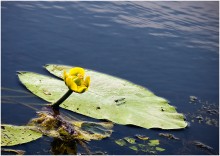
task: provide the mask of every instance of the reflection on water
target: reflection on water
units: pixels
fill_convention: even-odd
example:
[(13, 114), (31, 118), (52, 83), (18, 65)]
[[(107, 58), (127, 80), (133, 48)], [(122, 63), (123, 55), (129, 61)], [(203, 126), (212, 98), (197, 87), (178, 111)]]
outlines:
[[(50, 11), (51, 10), (56, 10), (56, 12), (51, 11), (53, 17), (65, 20), (75, 20), (72, 11), (74, 9), (85, 12), (91, 18), (96, 18), (101, 20), (94, 23), (90, 23), (99, 27), (111, 27), (111, 24), (102, 23), (102, 18), (107, 18), (109, 21), (125, 25), (130, 27), (137, 28), (147, 28), (146, 33), (157, 37), (172, 38), (176, 38), (181, 37), (181, 41), (178, 45), (186, 46), (191, 48), (195, 47), (206, 48), (215, 51), (218, 47), (218, 30), (217, 28), (219, 23), (218, 20), (218, 7), (217, 3), (209, 2), (163, 2), (102, 2), (98, 3), (92, 2), (77, 2), (67, 3), (69, 2), (61, 3), (60, 2), (54, 3), (49, 2), (21, 3), (17, 3), (16, 6), (28, 10), (33, 10), (42, 9)], [(3, 4), (3, 9), (7, 9)], [(63, 13), (59, 13), (60, 10)], [(46, 14), (49, 16), (51, 14)]]
[[(147, 33), (159, 37), (171, 37), (175, 38), (180, 37), (184, 34), (185, 36), (179, 45), (191, 47), (198, 47), (205, 48), (214, 49), (218, 48), (218, 42), (216, 42), (218, 38), (218, 30), (216, 29), (218, 26), (218, 6), (213, 3), (208, 2), (202, 3), (195, 3), (191, 2), (187, 3), (181, 2), (128, 2), (115, 2), (110, 4), (102, 5), (97, 5), (93, 4), (88, 6), (87, 4), (81, 6), (85, 9), (89, 11), (103, 14), (104, 13), (109, 13), (113, 14), (111, 20), (118, 23), (124, 24), (131, 27), (140, 28), (148, 28)], [(195, 35), (199, 35), (201, 37), (192, 37)], [(208, 42), (207, 43), (207, 39), (212, 41)]]
[[(189, 103), (189, 96), (196, 96), (203, 101), (207, 101), (218, 107), (219, 99), (219, 66), (219, 44), (219, 2), (134, 2), (55, 2), (51, 1), (45, 2), (2, 2), (1, 10), (2, 30), (2, 68), (1, 83), (2, 87), (24, 90), (24, 87), (19, 83), (16, 75), (16, 71), (23, 70), (33, 71), (43, 74), (48, 74), (40, 67), (48, 63), (72, 65), (76, 65), (121, 77), (148, 88), (158, 95), (166, 98), (174, 105), (178, 108), (178, 112), (188, 113), (192, 114), (201, 108), (200, 104), (193, 105)], [(172, 142), (164, 143), (164, 154), (174, 154), (178, 153), (178, 149), (182, 149), (184, 142), (198, 140), (212, 147), (217, 152), (219, 148), (218, 139), (218, 127), (195, 122), (191, 126), (191, 127), (182, 131), (173, 131), (174, 136), (186, 139), (178, 144)], [(2, 122), (16, 124), (24, 124), (35, 115), (35, 112), (29, 110), (25, 107), (20, 105), (10, 105), (2, 100)], [(126, 126), (122, 126), (116, 125), (114, 131), (112, 139), (118, 139), (128, 135), (133, 136), (138, 133), (154, 138), (158, 137), (159, 130), (149, 130)], [(91, 143), (91, 146), (98, 148), (95, 150), (105, 150), (110, 154), (137, 154), (133, 151), (124, 149), (116, 146), (109, 140), (99, 142)], [(184, 150), (184, 154), (206, 154), (203, 150), (195, 150), (191, 146)], [(19, 98), (18, 102), (46, 103), (35, 97), (32, 100)], [(18, 93), (10, 93), (2, 89), (2, 95), (6, 96), (10, 95), (17, 96)], [(27, 150), (33, 146), (36, 148), (39, 142), (35, 144), (20, 146)], [(49, 144), (43, 142), (41, 146), (45, 145), (46, 149), (50, 149)], [(36, 152), (29, 150), (29, 154), (37, 153)], [(90, 120), (91, 119), (81, 116), (81, 118)], [(50, 152), (40, 151), (41, 154)], [(18, 109), (21, 113), (17, 113)]]

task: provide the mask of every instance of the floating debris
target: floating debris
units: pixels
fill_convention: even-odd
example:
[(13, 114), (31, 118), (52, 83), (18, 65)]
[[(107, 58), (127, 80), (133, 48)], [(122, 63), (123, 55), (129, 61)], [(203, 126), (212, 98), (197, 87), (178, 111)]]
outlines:
[(30, 126), (35, 126), (34, 130), (44, 134), (45, 135), (60, 139), (64, 141), (81, 140), (87, 141), (94, 140), (100, 140), (104, 138), (110, 137), (111, 133), (112, 135), (112, 130), (113, 124), (109, 122), (103, 122), (99, 123), (82, 121), (76, 121), (61, 115), (54, 115), (54, 113), (51, 107), (44, 107), (42, 111), (37, 112), (37, 118), (32, 119), (28, 124)]
[[(107, 155), (107, 152), (105, 151), (94, 151), (96, 152), (92, 152), (91, 155)], [(83, 155), (89, 155), (87, 154), (80, 154)]]
[(214, 110), (208, 109), (207, 112), (212, 115), (214, 115), (219, 114), (218, 110)]
[(148, 140), (150, 138), (144, 135), (136, 134), (138, 135), (135, 135), (138, 139), (143, 140)]
[(180, 139), (176, 137), (172, 134), (166, 133), (159, 133), (159, 136), (165, 137), (169, 139), (180, 140)]
[(193, 102), (197, 101), (199, 99), (195, 96), (190, 96), (190, 101)]
[(198, 120), (200, 124), (203, 120), (203, 117), (200, 115), (195, 118), (198, 119)]
[(12, 153), (16, 153), (18, 155), (24, 155), (25, 151), (21, 150), (7, 149), (1, 148), (1, 154), (4, 154), (5, 151), (5, 153), (8, 152), (7, 154)]
[(208, 125), (215, 125), (217, 128), (218, 124), (218, 121), (216, 119), (212, 119), (208, 117), (205, 118), (205, 123)]
[(198, 110), (194, 112), (188, 112), (186, 115), (186, 116), (188, 120), (194, 123), (205, 124), (211, 126), (219, 127), (219, 106), (215, 104), (211, 103), (210, 103), (207, 101), (198, 100), (197, 107), (200, 107), (196, 109)]
[(199, 141), (193, 141), (193, 144), (200, 148), (208, 150), (213, 150), (213, 148)]

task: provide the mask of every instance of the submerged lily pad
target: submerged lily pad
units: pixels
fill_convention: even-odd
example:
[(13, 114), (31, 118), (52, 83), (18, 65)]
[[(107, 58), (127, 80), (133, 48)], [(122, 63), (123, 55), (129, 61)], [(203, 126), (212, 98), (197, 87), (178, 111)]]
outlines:
[[(177, 113), (175, 108), (169, 105), (167, 100), (163, 98), (157, 96), (147, 89), (122, 79), (105, 74), (90, 70), (86, 70), (86, 74), (91, 77), (91, 85), (88, 91), (82, 94), (73, 93), (68, 99), (61, 104), (61, 107), (84, 115), (98, 119), (106, 119), (122, 125), (134, 125), (146, 128), (177, 129), (185, 128), (187, 124), (184, 120), (183, 114)], [(21, 82), (32, 92), (36, 95), (49, 102), (54, 102), (58, 100), (68, 89), (64, 82), (61, 80), (46, 76), (30, 72), (20, 72), (18, 75)], [(67, 66), (57, 65), (47, 65), (46, 68), (49, 72), (61, 78), (62, 78), (64, 68), (67, 72), (71, 67)], [(49, 92), (51, 94), (45, 94), (45, 90)]]
[(1, 127), (1, 146), (11, 146), (26, 143), (37, 139), (43, 136), (42, 135), (42, 134), (32, 130), (30, 126), (16, 126), (12, 125), (2, 124)]
[[(113, 125), (112, 123), (101, 123), (89, 122), (83, 121), (80, 127), (76, 127), (75, 125), (75, 128), (79, 135), (74, 138), (79, 139), (80, 139), (88, 141), (93, 140), (100, 140), (111, 136), (112, 132), (111, 127), (112, 129)], [(73, 122), (72, 122), (73, 124), (75, 123)]]

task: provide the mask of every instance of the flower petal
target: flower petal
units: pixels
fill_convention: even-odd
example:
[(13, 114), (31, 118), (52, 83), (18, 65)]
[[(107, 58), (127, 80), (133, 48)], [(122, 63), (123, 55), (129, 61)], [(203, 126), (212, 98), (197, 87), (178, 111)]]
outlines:
[(72, 81), (70, 88), (71, 90), (76, 92), (77, 91), (77, 87), (76, 83)]
[(84, 83), (86, 87), (89, 87), (90, 85), (90, 76), (87, 76)]
[(69, 73), (71, 76), (78, 76), (76, 75), (81, 74), (84, 78), (85, 70), (83, 68), (79, 67), (75, 67), (71, 69)]
[(67, 72), (66, 74), (66, 70), (64, 70), (63, 74), (63, 78), (65, 81), (66, 76)]
[(68, 74), (64, 69), (63, 76), (65, 84), (69, 87), (68, 88), (75, 92), (80, 93), (81, 93), (85, 92), (88, 88), (90, 84), (90, 78), (91, 77), (87, 76), (84, 82), (84, 78), (85, 70), (83, 68), (79, 67), (76, 67), (69, 70), (71, 71)]
[(65, 81), (66, 85), (70, 88), (70, 87), (72, 83), (73, 82), (71, 77), (70, 76), (66, 78)]
[(63, 75), (63, 79), (65, 82), (66, 84), (66, 79), (69, 75), (64, 69)]
[(87, 89), (87, 87), (83, 86), (79, 86), (77, 91), (78, 93), (82, 93), (86, 91)]

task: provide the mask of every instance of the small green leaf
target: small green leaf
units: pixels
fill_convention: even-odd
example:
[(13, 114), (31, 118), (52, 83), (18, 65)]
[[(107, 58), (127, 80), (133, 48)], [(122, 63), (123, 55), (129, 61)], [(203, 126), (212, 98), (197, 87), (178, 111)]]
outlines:
[(131, 144), (135, 144), (136, 142), (137, 141), (133, 138), (129, 137), (125, 137), (124, 140), (125, 140), (129, 143)]
[(42, 135), (42, 134), (32, 130), (30, 126), (16, 126), (4, 124), (2, 124), (1, 127), (1, 146), (11, 146), (26, 143), (37, 139), (43, 136)]
[(155, 146), (159, 145), (159, 140), (148, 140), (151, 142), (147, 144), (150, 146)]
[(129, 148), (135, 151), (138, 151), (138, 148), (135, 146), (130, 146)]
[(126, 144), (126, 143), (123, 139), (119, 139), (114, 142), (120, 146), (125, 146)]
[[(158, 150), (159, 151), (161, 152), (165, 150), (165, 148), (164, 150), (163, 148), (156, 146), (160, 144), (159, 140), (147, 140), (148, 143), (146, 143), (146, 140), (141, 140), (143, 139), (138, 140), (138, 141), (137, 145), (135, 140), (136, 139), (134, 139), (130, 137), (125, 137), (125, 138), (114, 141), (119, 145), (122, 146), (124, 146), (131, 149), (135, 151), (140, 151), (151, 154), (156, 154)], [(123, 140), (125, 140), (130, 144), (128, 144)], [(139, 135), (135, 135), (136, 137)], [(142, 142), (142, 144), (140, 143), (138, 142)]]
[(138, 145), (141, 149), (146, 148), (146, 145), (144, 144), (138, 144)]
[(166, 150), (164, 148), (156, 147), (156, 150), (161, 152)]

